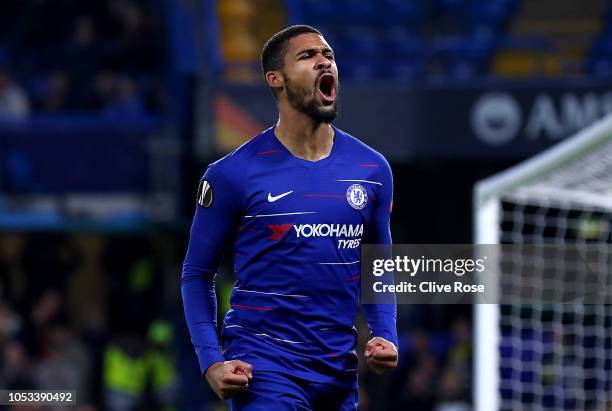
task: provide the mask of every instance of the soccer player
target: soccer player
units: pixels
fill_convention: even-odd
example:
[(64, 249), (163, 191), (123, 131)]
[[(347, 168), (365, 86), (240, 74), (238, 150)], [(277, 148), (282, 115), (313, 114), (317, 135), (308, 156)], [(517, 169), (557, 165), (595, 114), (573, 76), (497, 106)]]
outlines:
[[(199, 184), (196, 209), (181, 278), (181, 288), (186, 319), (202, 373), (216, 394), (223, 399), (232, 398), (231, 405), (233, 410), (355, 410), (357, 406), (357, 366), (355, 318), (360, 296), (360, 243), (391, 244), (389, 222), (392, 203), (392, 173), (384, 157), (352, 136), (331, 125), (337, 115), (338, 73), (333, 51), (320, 32), (309, 26), (300, 25), (286, 28), (269, 39), (262, 50), (262, 66), (265, 80), (275, 96), (279, 112), (278, 122), (231, 153), (209, 166)], [(363, 309), (372, 334), (364, 353), (370, 367), (378, 374), (393, 369), (398, 362), (395, 304), (364, 304)], [(223, 252), (232, 253), (237, 278), (230, 300), (231, 310), (225, 315), (220, 340), (216, 328), (215, 276)]]

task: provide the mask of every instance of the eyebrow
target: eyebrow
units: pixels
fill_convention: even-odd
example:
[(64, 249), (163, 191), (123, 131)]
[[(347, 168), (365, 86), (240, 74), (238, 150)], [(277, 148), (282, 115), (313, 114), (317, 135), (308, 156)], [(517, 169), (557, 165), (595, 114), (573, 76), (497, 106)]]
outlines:
[(296, 53), (296, 56), (298, 56), (304, 53), (306, 53), (310, 54), (315, 53), (319, 50), (321, 50), (322, 53), (326, 53), (329, 52), (333, 53), (333, 51), (331, 48), (327, 47), (320, 48), (322, 49), (311, 47), (313, 48), (309, 48), (301, 50)]

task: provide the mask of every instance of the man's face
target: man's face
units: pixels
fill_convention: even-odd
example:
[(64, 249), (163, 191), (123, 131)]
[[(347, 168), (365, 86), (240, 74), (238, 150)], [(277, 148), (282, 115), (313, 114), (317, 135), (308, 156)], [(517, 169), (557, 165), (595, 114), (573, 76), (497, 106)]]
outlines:
[(338, 79), (338, 72), (332, 49), (322, 37), (312, 32), (294, 37), (288, 41), (286, 54), (284, 58), (284, 65), (281, 71), (285, 82), (285, 88), (288, 100), (292, 107), (308, 115), (316, 121), (330, 123), (337, 117)]

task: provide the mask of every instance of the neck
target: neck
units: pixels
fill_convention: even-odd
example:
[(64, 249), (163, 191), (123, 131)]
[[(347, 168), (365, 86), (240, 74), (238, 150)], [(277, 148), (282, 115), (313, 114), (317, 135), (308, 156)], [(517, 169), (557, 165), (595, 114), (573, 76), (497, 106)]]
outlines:
[(334, 137), (334, 130), (329, 123), (318, 122), (314, 120), (306, 114), (291, 108), (291, 110), (280, 110), (279, 117), (274, 133), (281, 143), (295, 156), (310, 161), (315, 161), (320, 160), (329, 156), (333, 147)]

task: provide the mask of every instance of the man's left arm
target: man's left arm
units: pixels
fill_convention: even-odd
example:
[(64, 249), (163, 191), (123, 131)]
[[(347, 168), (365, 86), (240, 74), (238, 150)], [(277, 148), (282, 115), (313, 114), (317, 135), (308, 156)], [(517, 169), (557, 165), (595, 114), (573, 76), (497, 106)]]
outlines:
[[(366, 344), (364, 355), (370, 367), (377, 373), (383, 373), (391, 370), (397, 366), (398, 356), (398, 341), (396, 323), (397, 310), (395, 304), (361, 304), (373, 337)], [(392, 244), (390, 228), (390, 216), (393, 200), (393, 179), (391, 169), (385, 160), (380, 167), (379, 179), (381, 183), (378, 196), (374, 200), (372, 216), (367, 232), (367, 243), (374, 244)]]

